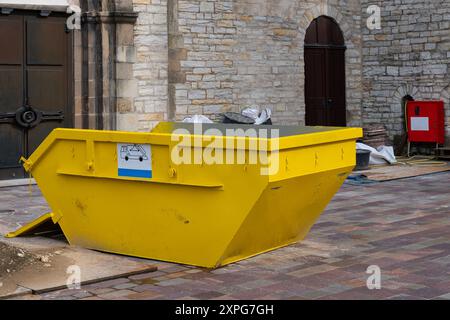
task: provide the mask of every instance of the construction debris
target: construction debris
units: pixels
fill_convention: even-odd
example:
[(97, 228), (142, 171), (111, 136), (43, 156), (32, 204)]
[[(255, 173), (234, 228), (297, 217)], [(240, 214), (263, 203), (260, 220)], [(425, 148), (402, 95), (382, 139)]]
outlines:
[(11, 246), (4, 243), (0, 242), (0, 279), (7, 275), (15, 272), (32, 263), (35, 258), (31, 253), (27, 252), (22, 249)]
[(377, 148), (381, 146), (384, 146), (389, 144), (387, 132), (386, 128), (382, 125), (370, 125), (368, 126), (363, 128), (364, 135), (363, 137), (363, 141), (365, 144), (370, 146), (374, 148)]
[(370, 159), (369, 164), (374, 165), (390, 164), (394, 164), (397, 162), (394, 153), (393, 147), (389, 146), (384, 146), (384, 145), (377, 147), (379, 148), (374, 148), (368, 145), (361, 143), (357, 143), (356, 146), (357, 150), (367, 150), (371, 152), (370, 155)]
[(40, 255), (38, 256), (38, 260), (44, 263), (46, 263), (50, 262), (50, 257), (53, 255), (51, 254), (48, 254), (44, 255)]
[(212, 123), (214, 122), (207, 117), (203, 115), (192, 115), (194, 116), (184, 118), (182, 122), (187, 123)]

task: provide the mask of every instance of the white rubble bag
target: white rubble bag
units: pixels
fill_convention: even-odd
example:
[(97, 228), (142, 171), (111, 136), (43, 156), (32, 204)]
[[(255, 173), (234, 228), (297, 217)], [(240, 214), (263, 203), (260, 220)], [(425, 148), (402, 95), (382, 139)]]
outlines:
[(249, 107), (250, 108), (246, 108), (241, 111), (241, 114), (252, 119), (256, 121), (256, 120), (259, 116), (259, 110), (255, 108)]
[(393, 164), (397, 162), (396, 158), (394, 154), (394, 150), (392, 146), (380, 146), (380, 147), (376, 149), (365, 144), (361, 143), (356, 143), (356, 149), (365, 150), (367, 150), (371, 151), (369, 164), (376, 165), (384, 164), (388, 163), (389, 164)]
[(181, 121), (184, 123), (212, 123), (214, 122), (207, 117), (203, 115), (194, 115), (191, 117), (187, 117)]
[(271, 109), (267, 108), (263, 109), (261, 112), (256, 108), (249, 107), (242, 110), (241, 114), (255, 120), (255, 125), (260, 125), (264, 123), (271, 118), (272, 113)]

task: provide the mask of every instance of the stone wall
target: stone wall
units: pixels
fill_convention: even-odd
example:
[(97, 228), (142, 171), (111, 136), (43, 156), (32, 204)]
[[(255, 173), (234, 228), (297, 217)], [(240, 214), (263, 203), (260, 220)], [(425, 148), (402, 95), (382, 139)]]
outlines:
[(348, 125), (359, 125), (361, 117), (361, 61), (360, 8), (358, 0), (285, 0), (281, 1), (261, 0), (133, 0), (134, 10), (140, 14), (134, 30), (137, 59), (133, 69), (137, 84), (137, 93), (133, 107), (127, 114), (138, 130), (146, 130), (160, 120), (171, 119), (179, 120), (188, 115), (203, 114), (216, 118), (219, 113), (226, 111), (238, 111), (249, 106), (270, 107), (274, 112), (274, 122), (286, 124), (304, 124), (304, 75), (303, 48), (305, 32), (311, 21), (321, 15), (328, 15), (336, 20), (344, 33), (347, 48), (346, 59), (347, 93)]
[(168, 118), (168, 41), (167, 18), (167, 0), (132, 0), (134, 11), (139, 14), (134, 27), (134, 46), (124, 47), (124, 59), (128, 60), (134, 81), (126, 81), (123, 91), (126, 97), (134, 97), (131, 104), (126, 104), (118, 110), (118, 128), (122, 130), (137, 131), (148, 131), (155, 123)]
[(73, 61), (74, 123), (76, 128), (106, 129), (110, 130), (121, 129), (120, 125), (123, 118), (116, 115), (126, 108), (131, 109), (134, 102), (135, 92), (130, 92), (126, 90), (134, 81), (134, 75), (129, 72), (133, 58), (130, 48), (134, 48), (133, 27), (137, 15), (132, 11), (133, 7), (130, 0), (70, 0), (69, 3), (77, 5), (81, 8), (81, 29), (71, 31), (73, 35)]
[(276, 2), (260, 0), (247, 1), (240, 0), (235, 3), (238, 16), (238, 44), (235, 49), (239, 55), (235, 55), (235, 63), (237, 70), (236, 103), (241, 107), (249, 106), (253, 104), (268, 106), (275, 110), (274, 117), (276, 122), (288, 124), (303, 124), (305, 116), (304, 85), (304, 39), (306, 30), (313, 19), (323, 15), (334, 18), (342, 30), (347, 48), (346, 55), (347, 105), (348, 113), (347, 117), (349, 125), (359, 125), (360, 121), (361, 79), (361, 62), (360, 33), (352, 31), (360, 29), (359, 1), (282, 1)]
[(448, 74), (450, 66), (450, 2), (446, 0), (386, 0), (382, 1), (362, 0), (363, 17), (368, 15), (364, 12), (370, 4), (381, 5), (381, 29), (370, 31), (367, 27), (362, 27), (363, 41), (363, 74), (364, 94), (362, 104), (364, 124), (381, 123), (386, 125), (392, 138), (404, 133), (404, 111), (401, 105), (401, 99), (408, 94), (417, 100), (424, 99), (443, 99), (446, 104), (446, 124), (447, 136), (450, 136), (450, 79)]

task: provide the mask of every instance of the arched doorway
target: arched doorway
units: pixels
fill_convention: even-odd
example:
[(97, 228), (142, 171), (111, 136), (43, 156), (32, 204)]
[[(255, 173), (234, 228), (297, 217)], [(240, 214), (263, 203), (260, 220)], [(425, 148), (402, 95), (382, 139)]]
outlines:
[(325, 16), (321, 16), (312, 21), (306, 32), (304, 52), (305, 70), (305, 92), (306, 114), (305, 119), (306, 125), (341, 126), (346, 126), (346, 108), (345, 53), (346, 48), (342, 31), (334, 19)]

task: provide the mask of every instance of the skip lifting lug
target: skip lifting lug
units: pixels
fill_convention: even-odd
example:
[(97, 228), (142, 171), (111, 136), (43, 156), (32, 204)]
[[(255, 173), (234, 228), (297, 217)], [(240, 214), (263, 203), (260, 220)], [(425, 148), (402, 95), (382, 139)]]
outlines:
[(26, 158), (22, 156), (19, 161), (19, 163), (23, 163), (24, 168), (28, 173), (32, 169), (33, 163), (31, 160), (27, 159)]

